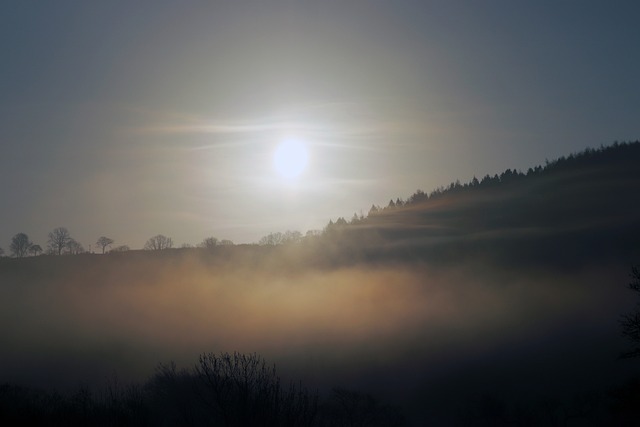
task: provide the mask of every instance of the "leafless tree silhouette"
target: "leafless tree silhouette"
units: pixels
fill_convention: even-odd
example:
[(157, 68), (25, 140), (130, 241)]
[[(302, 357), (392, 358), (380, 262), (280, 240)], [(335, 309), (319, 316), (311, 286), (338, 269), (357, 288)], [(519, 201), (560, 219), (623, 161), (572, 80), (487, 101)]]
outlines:
[(37, 256), (39, 254), (43, 252), (42, 248), (40, 245), (36, 244), (32, 244), (29, 249), (29, 251), (33, 256)]
[(211, 420), (215, 425), (234, 426), (312, 426), (317, 414), (317, 396), (309, 393), (303, 386), (290, 385), (287, 389), (282, 387), (274, 366), (267, 366), (265, 360), (255, 354), (246, 355), (237, 352), (233, 354), (225, 353), (218, 355), (211, 353), (201, 355), (195, 370), (197, 376), (204, 385), (201, 397), (210, 409)]
[(58, 255), (61, 255), (63, 250), (66, 248), (71, 238), (69, 231), (64, 227), (58, 227), (49, 233), (48, 238), (48, 246), (51, 252)]
[(85, 252), (83, 245), (78, 242), (74, 239), (70, 238), (67, 242), (66, 246), (68, 253), (73, 255)]
[(160, 250), (169, 249), (173, 247), (173, 243), (172, 239), (160, 234), (150, 238), (145, 244), (144, 249), (147, 250)]
[(104, 236), (100, 236), (102, 237), (99, 237), (96, 243), (97, 246), (101, 247), (103, 255), (105, 252), (106, 247), (112, 245), (114, 242), (114, 240), (110, 238)]
[(219, 243), (218, 244), (218, 239), (215, 237), (208, 237), (204, 239), (203, 240), (198, 246), (202, 248), (211, 249), (216, 247)]
[(17, 233), (12, 239), (10, 246), (10, 250), (11, 254), (17, 258), (19, 258), (27, 256), (30, 248), (32, 244), (29, 240), (28, 236), (24, 233)]

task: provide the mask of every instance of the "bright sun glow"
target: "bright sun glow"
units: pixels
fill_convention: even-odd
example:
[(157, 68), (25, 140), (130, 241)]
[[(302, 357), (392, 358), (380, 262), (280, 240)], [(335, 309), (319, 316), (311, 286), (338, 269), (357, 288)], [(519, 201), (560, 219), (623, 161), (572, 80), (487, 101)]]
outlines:
[(287, 139), (279, 144), (276, 149), (273, 156), (273, 165), (277, 173), (282, 177), (288, 179), (292, 179), (298, 177), (305, 169), (308, 163), (309, 157), (308, 150), (302, 142), (294, 139)]

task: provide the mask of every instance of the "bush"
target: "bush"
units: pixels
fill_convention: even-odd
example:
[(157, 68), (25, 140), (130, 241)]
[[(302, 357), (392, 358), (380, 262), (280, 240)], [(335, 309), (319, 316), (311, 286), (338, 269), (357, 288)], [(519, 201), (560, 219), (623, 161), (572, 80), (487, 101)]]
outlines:
[(122, 385), (114, 378), (101, 393), (93, 393), (86, 387), (80, 387), (76, 393), (64, 395), (0, 383), (0, 425), (139, 426), (308, 427), (335, 427), (348, 426), (371, 427), (381, 426), (390, 427), (404, 425), (404, 419), (396, 409), (380, 404), (370, 395), (338, 388), (334, 389), (324, 404), (320, 405), (317, 393), (311, 393), (299, 383), (282, 386), (274, 365), (267, 365), (264, 359), (255, 354), (236, 353), (202, 354), (194, 368), (178, 370), (175, 363), (159, 366), (153, 376), (142, 386), (136, 384)]

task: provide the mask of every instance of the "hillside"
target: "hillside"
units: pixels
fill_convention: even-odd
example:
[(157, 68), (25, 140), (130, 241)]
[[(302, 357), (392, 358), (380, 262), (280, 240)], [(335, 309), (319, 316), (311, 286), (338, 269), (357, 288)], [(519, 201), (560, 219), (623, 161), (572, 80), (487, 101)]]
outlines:
[(596, 150), (589, 150), (530, 169), (525, 173), (508, 170), (501, 174), (464, 184), (455, 183), (427, 194), (419, 190), (406, 201), (392, 202), (385, 208), (373, 207), (368, 216), (348, 223), (342, 219), (330, 224), (324, 235), (352, 248), (366, 248), (368, 256), (443, 258), (446, 253), (454, 257), (480, 250), (487, 254), (521, 260), (553, 261), (554, 256), (562, 256), (565, 262), (575, 262), (593, 257), (638, 256), (640, 236), (640, 200), (637, 196), (640, 186), (640, 142), (617, 144)]
[[(323, 232), (289, 244), (223, 246), (68, 255), (0, 259), (0, 339), (0, 390), (16, 401), (19, 391), (36, 387), (73, 391), (80, 383), (97, 392), (114, 373), (125, 383), (149, 384), (159, 363), (191, 368), (202, 352), (258, 354), (276, 363), (284, 378), (295, 378), (327, 397), (335, 387), (366, 392), (399, 409), (413, 425), (476, 425), (496, 404), (501, 408), (500, 419), (519, 420), (512, 425), (549, 425), (549, 420), (570, 417), (597, 425), (618, 425), (628, 403), (637, 397), (637, 386), (626, 395), (616, 395), (637, 374), (639, 365), (616, 359), (629, 346), (620, 333), (619, 317), (636, 305), (627, 288), (629, 268), (640, 260), (640, 201), (637, 196), (640, 185), (640, 142), (586, 151), (522, 173), (512, 171), (425, 194), (419, 190), (407, 200), (372, 209), (368, 217), (333, 221)], [(168, 405), (145, 402), (159, 419), (181, 409), (175, 401)], [(9, 387), (3, 383), (16, 384), (27, 389)]]

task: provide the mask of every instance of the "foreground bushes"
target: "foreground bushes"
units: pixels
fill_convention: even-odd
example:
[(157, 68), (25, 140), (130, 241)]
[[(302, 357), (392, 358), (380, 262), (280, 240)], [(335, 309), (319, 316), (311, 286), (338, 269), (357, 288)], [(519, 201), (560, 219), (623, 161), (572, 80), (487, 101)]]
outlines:
[(112, 380), (102, 392), (95, 394), (85, 387), (70, 395), (33, 390), (8, 384), (0, 385), (0, 425), (85, 426), (220, 426), (231, 427), (252, 426), (275, 427), (313, 426), (324, 427), (361, 426), (404, 426), (404, 419), (398, 410), (380, 404), (369, 395), (337, 388), (321, 403), (317, 393), (311, 392), (301, 384), (282, 385), (274, 366), (270, 366), (257, 354), (224, 353), (217, 355), (210, 353), (201, 355), (195, 368), (178, 370), (175, 364), (161, 365), (155, 374), (142, 386), (134, 385), (123, 386)]

